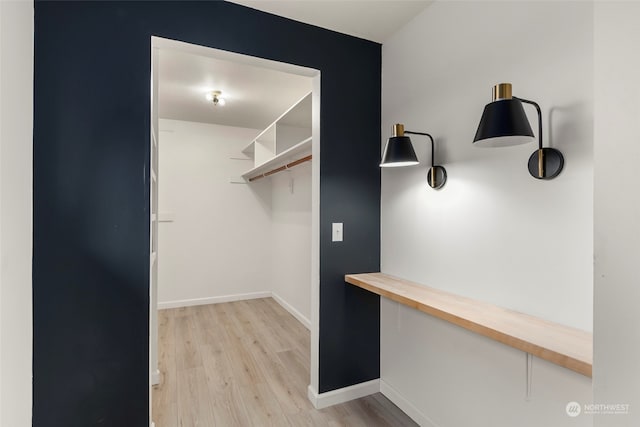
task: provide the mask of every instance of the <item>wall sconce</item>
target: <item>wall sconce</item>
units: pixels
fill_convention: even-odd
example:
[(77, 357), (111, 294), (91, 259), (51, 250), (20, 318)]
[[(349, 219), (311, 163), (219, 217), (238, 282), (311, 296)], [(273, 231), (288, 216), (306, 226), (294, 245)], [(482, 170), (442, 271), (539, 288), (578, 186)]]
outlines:
[(445, 167), (434, 165), (434, 140), (430, 134), (410, 131), (404, 131), (404, 124), (394, 124), (392, 134), (385, 147), (380, 165), (380, 167), (400, 167), (418, 165), (419, 163), (410, 139), (406, 134), (423, 135), (428, 137), (431, 143), (431, 166), (427, 174), (428, 185), (435, 189), (439, 189), (445, 184), (447, 177)]
[(534, 139), (534, 135), (521, 103), (531, 104), (536, 108), (538, 119), (538, 149), (530, 157), (528, 163), (529, 172), (534, 178), (548, 180), (556, 177), (562, 170), (564, 163), (563, 155), (559, 150), (549, 147), (543, 147), (541, 108), (536, 102), (512, 96), (512, 85), (508, 83), (501, 83), (493, 87), (493, 101), (485, 106), (474, 140), (474, 145), (484, 147), (496, 147), (511, 146), (530, 142)]

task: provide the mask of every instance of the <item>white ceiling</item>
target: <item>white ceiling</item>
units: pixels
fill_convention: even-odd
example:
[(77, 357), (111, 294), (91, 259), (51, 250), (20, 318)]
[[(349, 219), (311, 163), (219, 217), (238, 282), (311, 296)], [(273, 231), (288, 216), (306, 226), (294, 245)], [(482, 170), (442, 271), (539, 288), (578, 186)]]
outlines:
[[(154, 46), (158, 47), (158, 113), (160, 118), (197, 122), (256, 129), (264, 129), (309, 92), (312, 88), (311, 70), (301, 68), (250, 57), (163, 39), (154, 38)], [(216, 106), (206, 99), (206, 94), (213, 90), (220, 90), (226, 101), (226, 106)], [(306, 75), (293, 74), (281, 71), (283, 69), (289, 69)]]
[[(305, 68), (160, 38), (153, 37), (153, 46), (158, 49), (158, 113), (160, 118), (209, 123), (256, 129), (264, 129), (307, 93), (311, 91), (312, 79), (316, 71)], [(374, 41), (382, 42), (424, 9), (431, 1), (427, 0), (351, 0), (235, 0), (236, 3), (303, 22)], [(223, 107), (216, 107), (204, 97), (211, 90), (219, 90), (228, 103)]]
[(232, 0), (232, 2), (259, 10), (328, 29), (381, 43), (384, 41), (418, 14), (434, 0)]

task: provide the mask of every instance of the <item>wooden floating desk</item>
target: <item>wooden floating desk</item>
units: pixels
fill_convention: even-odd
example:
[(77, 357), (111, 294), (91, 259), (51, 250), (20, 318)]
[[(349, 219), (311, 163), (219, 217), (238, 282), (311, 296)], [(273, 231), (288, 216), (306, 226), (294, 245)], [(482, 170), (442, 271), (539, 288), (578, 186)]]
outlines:
[(587, 332), (548, 321), (532, 316), (479, 301), (421, 285), (381, 273), (345, 274), (346, 282), (423, 312), (538, 357), (586, 376), (592, 377), (592, 334)]

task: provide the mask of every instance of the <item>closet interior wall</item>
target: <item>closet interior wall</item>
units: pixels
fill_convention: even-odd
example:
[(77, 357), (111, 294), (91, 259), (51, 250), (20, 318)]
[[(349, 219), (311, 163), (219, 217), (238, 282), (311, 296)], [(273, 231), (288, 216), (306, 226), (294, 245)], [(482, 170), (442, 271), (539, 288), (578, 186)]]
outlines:
[(159, 309), (166, 308), (272, 296), (309, 328), (311, 289), (311, 162), (249, 184), (233, 183), (244, 173), (253, 167), (253, 162), (243, 159), (242, 150), (262, 130), (162, 119), (160, 123), (159, 242)]

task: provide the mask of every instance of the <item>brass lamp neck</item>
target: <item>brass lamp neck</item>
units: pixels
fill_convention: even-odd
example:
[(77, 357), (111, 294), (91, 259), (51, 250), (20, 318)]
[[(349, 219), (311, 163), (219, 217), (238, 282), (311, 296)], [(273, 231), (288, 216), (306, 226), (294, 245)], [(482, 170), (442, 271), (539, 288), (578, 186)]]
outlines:
[(402, 124), (394, 124), (392, 128), (392, 137), (397, 137), (404, 136), (404, 125)]
[(507, 99), (512, 99), (512, 83), (501, 83), (494, 86), (492, 90), (492, 101)]

